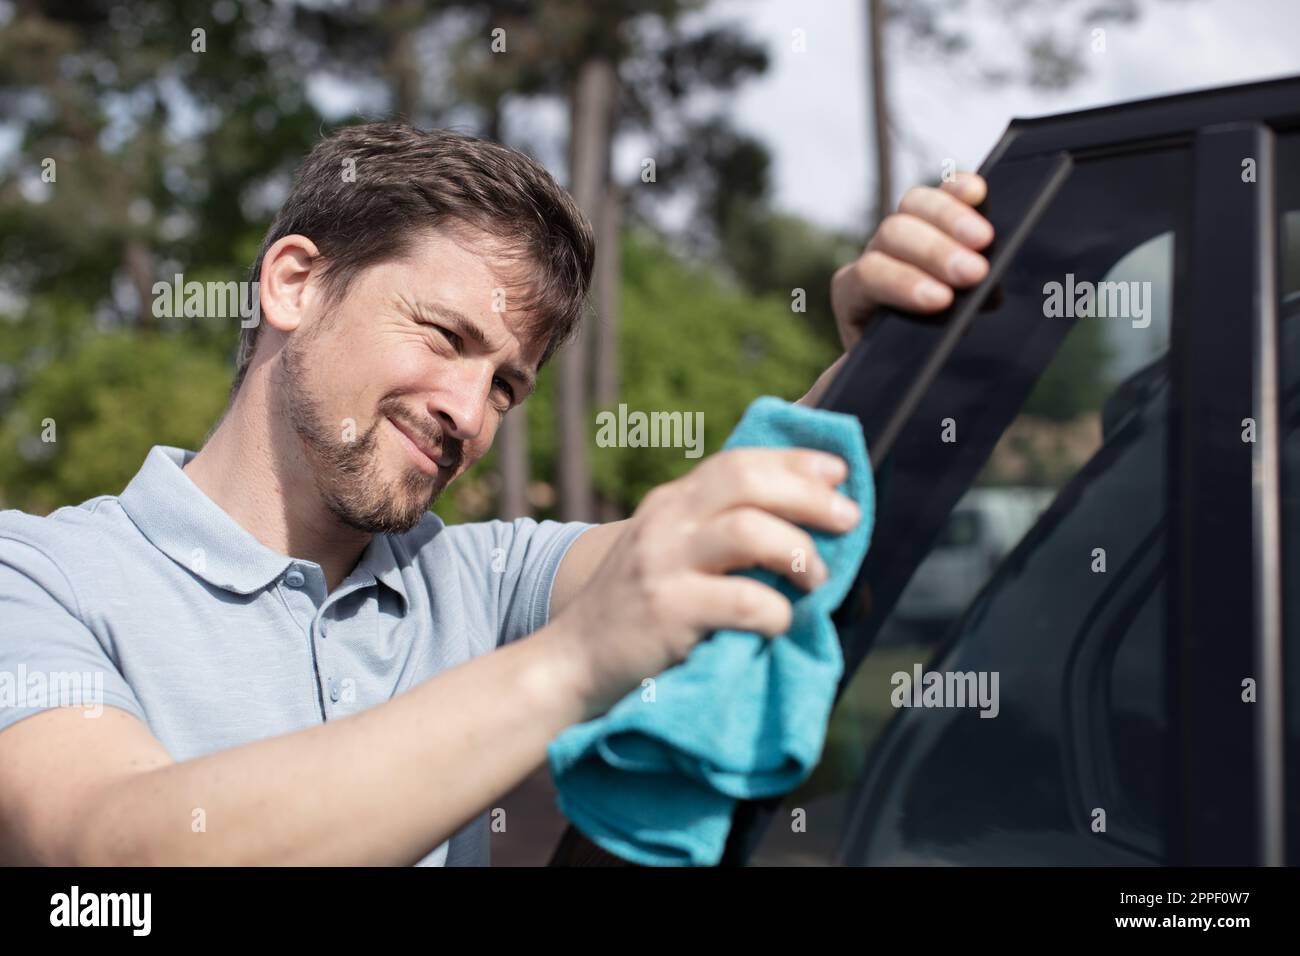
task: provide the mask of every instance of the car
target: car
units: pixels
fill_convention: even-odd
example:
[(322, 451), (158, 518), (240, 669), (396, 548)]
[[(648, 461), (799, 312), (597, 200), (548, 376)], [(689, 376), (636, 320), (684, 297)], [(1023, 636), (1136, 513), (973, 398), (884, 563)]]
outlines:
[[(886, 311), (850, 356), (821, 404), (861, 419), (877, 480), (877, 514), (872, 543), (853, 590), (835, 616), (846, 662), (820, 763), (808, 779), (784, 797), (738, 803), (721, 865), (1133, 866), (1272, 865), (1300, 863), (1300, 76), (1012, 122), (980, 170), (991, 186), (984, 210), (997, 230), (988, 277), (936, 320)], [(1028, 466), (1053, 499), (959, 610), (938, 645), (881, 641), (899, 619), (902, 595), (944, 543), (955, 509), (1000, 468), (998, 452), (1016, 444), (1050, 450)], [(998, 698), (995, 710), (944, 699), (925, 707), (899, 686), (932, 675), (987, 677)], [(551, 862), (612, 865), (570, 827)], [(1074, 308), (1060, 307), (1068, 282)], [(1111, 291), (1134, 290), (1127, 305)]]

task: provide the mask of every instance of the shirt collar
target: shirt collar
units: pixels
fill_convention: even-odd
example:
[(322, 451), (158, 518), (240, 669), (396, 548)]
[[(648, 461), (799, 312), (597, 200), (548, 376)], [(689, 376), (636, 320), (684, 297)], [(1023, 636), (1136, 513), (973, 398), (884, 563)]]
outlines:
[[(161, 445), (152, 447), (143, 464), (118, 499), (131, 520), (155, 547), (211, 585), (240, 594), (251, 594), (275, 582), (293, 563), (305, 563), (267, 548), (208, 497), (181, 469), (196, 455), (194, 451)], [(387, 533), (373, 535), (350, 577), (364, 571), (400, 596), (404, 613), (409, 604), (400, 566)]]

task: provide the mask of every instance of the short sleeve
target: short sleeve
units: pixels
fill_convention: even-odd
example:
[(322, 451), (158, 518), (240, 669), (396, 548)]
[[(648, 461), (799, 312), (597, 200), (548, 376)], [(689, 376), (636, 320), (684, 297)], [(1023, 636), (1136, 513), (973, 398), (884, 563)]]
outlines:
[(0, 535), (0, 731), (29, 716), (59, 706), (85, 706), (87, 717), (99, 716), (104, 705), (119, 707), (145, 721), (143, 708), (100, 641), (82, 622), (75, 594), (64, 572), (41, 549), (22, 541)]
[(495, 633), (498, 647), (541, 629), (548, 622), (552, 587), (563, 558), (574, 541), (595, 524), (583, 522), (538, 521), (526, 517), (508, 521), (496, 520), (448, 526), (443, 532), (456, 542), (466, 561), (477, 567), (489, 568), (488, 585), (495, 593), (490, 603), (496, 610)]
[(580, 535), (596, 525), (584, 522), (535, 521), (525, 518), (514, 520), (514, 534), (506, 566), (516, 567), (519, 577), (507, 601), (503, 602), (505, 613), (501, 624), (502, 644), (530, 634), (545, 626), (549, 620), (551, 595), (555, 578), (568, 549)]

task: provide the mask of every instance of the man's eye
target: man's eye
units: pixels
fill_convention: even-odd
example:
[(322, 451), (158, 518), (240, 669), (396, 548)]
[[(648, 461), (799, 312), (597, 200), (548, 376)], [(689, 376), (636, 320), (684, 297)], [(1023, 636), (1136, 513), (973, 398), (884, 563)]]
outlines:
[(455, 333), (439, 325), (431, 326), (437, 330), (449, 340), (453, 346), (459, 348), (460, 342), (459, 336)]
[(510, 384), (499, 377), (494, 379), (494, 384), (498, 386), (505, 394), (509, 400), (513, 403), (515, 394), (514, 390)]

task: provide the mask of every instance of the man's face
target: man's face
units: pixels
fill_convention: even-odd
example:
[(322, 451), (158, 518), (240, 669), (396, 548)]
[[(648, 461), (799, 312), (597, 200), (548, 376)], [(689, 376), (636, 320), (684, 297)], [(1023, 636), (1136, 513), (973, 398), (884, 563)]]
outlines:
[(519, 327), (519, 313), (512, 312), (500, 269), (508, 266), (445, 235), (432, 235), (417, 242), (406, 257), (363, 270), (325, 317), (291, 334), (283, 350), (278, 395), (312, 465), (316, 486), (330, 510), (346, 525), (369, 533), (400, 532), (415, 526), (442, 490), (486, 453), (506, 411), (528, 396), (545, 342), (540, 334), (532, 342)]

